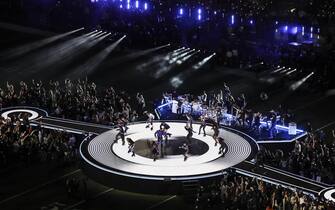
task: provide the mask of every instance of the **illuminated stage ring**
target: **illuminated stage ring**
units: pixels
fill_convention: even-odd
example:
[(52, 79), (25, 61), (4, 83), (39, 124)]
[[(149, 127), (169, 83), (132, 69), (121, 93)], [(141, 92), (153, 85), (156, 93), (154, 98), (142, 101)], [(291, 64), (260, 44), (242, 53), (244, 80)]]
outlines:
[(13, 107), (6, 109), (6, 108), (2, 110), (1, 116), (6, 119), (9, 118), (10, 115), (16, 113), (26, 113), (31, 115), (27, 118), (31, 121), (32, 120), (40, 119), (39, 118), (47, 116), (47, 112), (46, 112), (43, 110), (35, 108), (29, 107)]
[[(218, 154), (219, 146), (214, 146), (215, 142), (211, 136), (214, 133), (208, 125), (205, 131), (209, 135), (205, 137), (194, 133), (193, 138), (203, 142), (208, 145), (209, 149), (206, 153), (198, 156), (190, 156), (187, 161), (183, 161), (182, 155), (155, 160), (137, 155), (133, 158), (128, 152), (127, 144), (122, 146), (121, 141), (117, 144), (112, 144), (118, 131), (114, 130), (109, 131), (81, 144), (80, 151), (83, 160), (92, 168), (108, 173), (124, 177), (129, 177), (138, 179), (155, 180), (188, 180), (206, 178), (221, 175), (223, 171), (253, 156), (258, 147), (254, 141), (247, 140), (243, 135), (236, 134), (230, 130), (220, 129), (220, 135), (224, 138), (228, 148), (227, 154), (223, 158)], [(128, 133), (126, 137), (132, 138), (135, 142), (139, 139), (153, 139), (154, 133), (159, 127), (160, 123), (154, 123), (155, 130), (145, 129), (146, 123), (129, 125)], [(186, 123), (178, 122), (169, 122), (170, 127), (169, 132), (175, 137), (184, 137), (188, 134), (184, 127)], [(194, 124), (194, 130), (198, 131), (200, 124)]]
[(320, 193), (324, 198), (330, 201), (335, 203), (335, 188), (329, 188), (327, 189), (326, 189)]

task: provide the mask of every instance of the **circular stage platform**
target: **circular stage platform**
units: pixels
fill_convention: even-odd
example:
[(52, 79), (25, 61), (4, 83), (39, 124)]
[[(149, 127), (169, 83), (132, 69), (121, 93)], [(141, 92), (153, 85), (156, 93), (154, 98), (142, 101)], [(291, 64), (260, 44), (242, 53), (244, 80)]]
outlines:
[[(114, 129), (90, 139), (86, 139), (81, 145), (80, 150), (81, 155), (84, 161), (84, 170), (98, 181), (111, 186), (131, 191), (157, 193), (163, 194), (170, 193), (177, 193), (180, 189), (177, 183), (187, 182), (204, 179), (214, 178), (223, 174), (225, 170), (246, 160), (252, 159), (258, 151), (258, 145), (252, 138), (236, 130), (225, 128), (220, 128), (220, 136), (224, 138), (227, 146), (227, 151), (224, 157), (219, 153), (219, 146), (215, 146), (215, 142), (212, 137), (213, 131), (210, 126), (206, 126), (206, 137), (202, 134), (194, 133), (190, 143), (190, 154), (186, 162), (179, 147), (188, 140), (186, 138), (187, 133), (184, 122), (167, 122), (170, 127), (169, 131), (172, 135), (164, 146), (165, 150), (165, 154), (163, 158), (158, 158), (155, 162), (152, 157), (150, 147), (155, 139), (154, 135), (155, 131), (159, 129), (161, 122), (155, 122), (153, 131), (146, 127), (146, 123), (130, 124), (125, 138), (131, 138), (135, 143), (135, 156), (128, 152), (128, 144), (123, 145), (120, 139), (117, 144), (114, 141), (118, 131)], [(200, 126), (199, 124), (194, 124), (193, 129), (197, 132)], [(143, 183), (146, 183), (145, 187), (136, 188)]]

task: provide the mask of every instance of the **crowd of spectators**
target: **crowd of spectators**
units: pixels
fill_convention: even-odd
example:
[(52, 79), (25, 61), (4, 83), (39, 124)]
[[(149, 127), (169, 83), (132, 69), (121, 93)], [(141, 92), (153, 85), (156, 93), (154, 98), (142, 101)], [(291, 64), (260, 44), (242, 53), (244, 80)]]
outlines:
[(334, 172), (335, 164), (335, 134), (333, 129), (332, 134), (332, 139), (327, 141), (326, 135), (323, 131), (315, 133), (309, 133), (306, 138), (296, 141), (294, 149), (287, 156), (283, 151), (279, 150), (275, 152), (265, 151), (261, 152), (264, 154), (262, 162), (267, 164), (314, 180), (331, 184), (335, 184), (335, 176)]
[(49, 84), (43, 84), (42, 81), (38, 81), (32, 80), (31, 85), (21, 81), (19, 87), (15, 88), (13, 84), (7, 83), (5, 88), (0, 89), (0, 107), (21, 106), (35, 106), (47, 110), (50, 115), (58, 117), (96, 123), (101, 124), (112, 125), (116, 124), (118, 119), (122, 116), (131, 122), (137, 120), (142, 115), (145, 110), (146, 106), (145, 100), (142, 94), (138, 93), (136, 97), (131, 98), (125, 91), (117, 92), (112, 86), (101, 91), (97, 90), (95, 83), (80, 79), (76, 81), (66, 80), (62, 83), (55, 81), (50, 81)]
[(235, 209), (256, 210), (317, 210), (334, 209), (334, 205), (312, 195), (306, 194), (296, 190), (286, 189), (278, 185), (273, 185), (257, 179), (237, 175), (231, 172), (223, 176), (221, 182), (214, 182), (207, 187), (200, 186), (197, 195), (195, 206), (196, 209), (212, 209), (231, 210)]
[[(146, 107), (145, 100), (142, 94), (138, 93), (133, 101), (125, 92), (117, 92), (111, 87), (101, 92), (97, 90), (96, 85), (85, 80), (81, 80), (75, 81), (65, 80), (63, 84), (56, 81), (51, 81), (46, 86), (40, 81), (32, 80), (31, 85), (21, 81), (19, 86), (16, 88), (13, 84), (7, 83), (5, 88), (0, 88), (0, 111), (3, 107), (20, 106), (33, 106), (45, 109), (52, 116), (114, 126), (121, 119), (132, 122), (137, 121)], [(45, 162), (51, 160), (61, 164), (75, 161), (81, 137), (70, 135), (66, 132), (44, 129), (39, 126), (32, 127), (28, 119), (28, 115), (13, 115), (8, 119), (0, 118), (0, 165), (8, 165), (12, 162), (19, 160), (25, 163), (36, 162)]]
[(0, 116), (0, 166), (2, 169), (18, 163), (22, 163), (28, 166), (34, 163), (50, 163), (52, 162), (59, 166), (64, 166), (69, 165), (75, 162), (77, 157), (80, 140), (79, 136), (71, 135), (62, 131), (55, 131), (41, 128), (41, 126), (37, 126), (33, 127), (29, 122), (26, 116), (21, 115), (17, 116), (13, 115), (11, 118), (5, 119)]

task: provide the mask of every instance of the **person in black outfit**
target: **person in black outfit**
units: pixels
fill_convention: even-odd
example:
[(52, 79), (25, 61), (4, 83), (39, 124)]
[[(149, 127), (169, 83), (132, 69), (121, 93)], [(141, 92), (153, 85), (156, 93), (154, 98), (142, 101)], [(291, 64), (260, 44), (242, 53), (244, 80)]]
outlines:
[(226, 143), (225, 143), (223, 138), (222, 137), (218, 137), (218, 141), (220, 145), (219, 151), (218, 155), (219, 154), (223, 155), (221, 156), (224, 157), (226, 152), (227, 152), (227, 147)]
[(218, 142), (219, 130), (219, 126), (217, 124), (213, 124), (212, 130), (214, 131), (213, 138), (215, 141), (215, 146), (217, 146)]
[(153, 161), (156, 161), (159, 155), (158, 144), (155, 142), (153, 142), (152, 147), (152, 151)]
[(188, 132), (187, 136), (186, 137), (186, 138), (189, 144), (191, 141), (191, 139), (193, 135), (193, 133), (195, 133), (192, 128), (193, 127), (191, 127), (188, 125), (186, 125), (185, 128)]
[(125, 130), (123, 126), (122, 125), (118, 125), (118, 126), (117, 130), (119, 131), (117, 135), (115, 137), (114, 143), (117, 143), (119, 138), (121, 138), (122, 142), (122, 145), (126, 144), (125, 143)]
[(202, 134), (201, 133), (201, 131), (202, 129), (205, 137), (206, 135), (206, 130), (205, 132), (206, 124), (206, 118), (203, 114), (200, 118), (201, 122), (199, 129), (198, 135)]
[(135, 150), (134, 152), (135, 146), (135, 142), (130, 138), (126, 138), (126, 139), (128, 143), (128, 153), (132, 153), (132, 157), (136, 156), (135, 155)]
[(183, 145), (179, 147), (179, 148), (183, 150), (184, 161), (186, 161), (188, 157), (187, 155), (189, 154), (189, 148), (188, 144), (184, 143)]

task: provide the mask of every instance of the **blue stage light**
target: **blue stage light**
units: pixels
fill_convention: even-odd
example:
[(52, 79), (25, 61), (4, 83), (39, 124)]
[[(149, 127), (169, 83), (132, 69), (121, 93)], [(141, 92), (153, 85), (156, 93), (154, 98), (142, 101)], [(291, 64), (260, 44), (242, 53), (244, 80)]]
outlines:
[(144, 6), (144, 10), (147, 10), (148, 9), (148, 5), (145, 1)]
[(253, 22), (255, 21), (251, 20), (248, 22), (252, 25), (255, 23)]
[(182, 8), (180, 8), (179, 11), (179, 15), (183, 15), (184, 12)]
[(231, 24), (234, 24), (235, 22), (235, 16), (233, 14), (231, 17)]
[(284, 28), (284, 32), (287, 32), (288, 31), (288, 27), (287, 24)]
[(136, 0), (135, 4), (135, 8), (139, 8), (139, 2), (140, 1)]
[(197, 19), (200, 20), (202, 19), (202, 14), (201, 16), (202, 12), (202, 9), (199, 8), (197, 11), (198, 15)]
[(129, 11), (130, 7), (130, 4), (128, 2), (127, 4), (127, 8)]
[(296, 25), (295, 27), (293, 27), (291, 32), (293, 33), (291, 34), (297, 34), (298, 30), (298, 27)]

